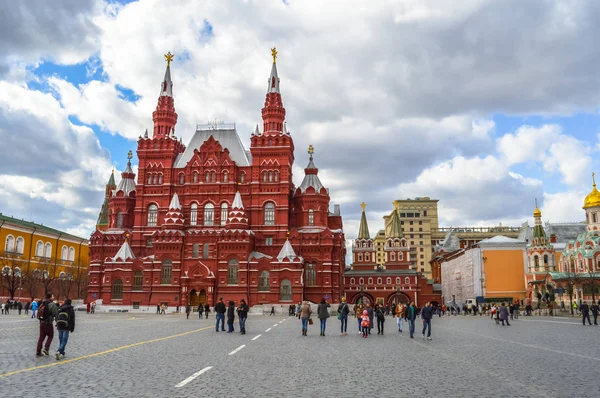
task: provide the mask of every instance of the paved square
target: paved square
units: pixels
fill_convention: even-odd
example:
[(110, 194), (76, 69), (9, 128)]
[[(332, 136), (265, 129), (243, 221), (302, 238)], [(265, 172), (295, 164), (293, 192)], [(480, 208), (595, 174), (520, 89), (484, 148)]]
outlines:
[[(11, 314), (0, 318), (0, 388), (2, 397), (38, 397), (61, 393), (70, 397), (231, 397), (364, 396), (511, 397), (551, 397), (600, 396), (600, 388), (596, 381), (600, 364), (600, 349), (597, 344), (600, 328), (581, 325), (577, 319), (529, 317), (514, 321), (511, 327), (496, 326), (488, 317), (453, 317), (433, 318), (433, 341), (423, 340), (418, 332), (412, 341), (406, 332), (398, 333), (394, 318), (387, 318), (385, 335), (379, 336), (375, 333), (365, 340), (358, 335), (356, 319), (350, 319), (348, 336), (340, 336), (339, 321), (333, 317), (328, 320), (327, 336), (320, 337), (318, 322), (309, 328), (309, 337), (301, 337), (299, 320), (287, 317), (250, 316), (246, 335), (232, 334), (214, 332), (214, 315), (209, 320), (185, 319), (185, 315), (89, 314), (78, 313), (77, 326), (68, 343), (66, 358), (57, 362), (53, 356), (36, 358), (37, 320)], [(51, 354), (55, 352), (59, 341), (55, 333)]]

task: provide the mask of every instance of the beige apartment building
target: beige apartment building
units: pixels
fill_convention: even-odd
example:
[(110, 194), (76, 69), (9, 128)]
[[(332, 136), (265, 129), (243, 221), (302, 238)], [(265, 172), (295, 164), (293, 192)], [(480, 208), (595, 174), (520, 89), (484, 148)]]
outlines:
[[(493, 227), (439, 227), (438, 214), (438, 199), (432, 199), (428, 197), (418, 197), (397, 201), (397, 208), (403, 228), (404, 235), (411, 247), (415, 247), (417, 255), (416, 263), (418, 271), (422, 272), (431, 279), (431, 270), (430, 261), (438, 246), (442, 243), (449, 232), (453, 231), (460, 240), (461, 248), (468, 248), (485, 239), (500, 235), (515, 239), (519, 237), (520, 227), (508, 227), (500, 225)], [(375, 239), (377, 264), (383, 264), (384, 236), (389, 233), (390, 215), (384, 217), (386, 231), (378, 231)]]

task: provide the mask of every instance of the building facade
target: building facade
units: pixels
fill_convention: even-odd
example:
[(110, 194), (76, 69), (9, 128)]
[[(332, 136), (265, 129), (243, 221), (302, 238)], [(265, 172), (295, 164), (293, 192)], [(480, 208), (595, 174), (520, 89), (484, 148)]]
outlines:
[(0, 242), (3, 242), (0, 254), (0, 299), (32, 300), (42, 298), (46, 292), (51, 291), (60, 300), (68, 297), (73, 298), (82, 298), (87, 286), (88, 262), (88, 240), (43, 225), (25, 221), (6, 216), (0, 213)]
[[(344, 273), (347, 300), (352, 303), (365, 302), (382, 302), (386, 305), (392, 306), (400, 302), (407, 302), (414, 300), (419, 306), (428, 301), (440, 303), (440, 296), (433, 283), (426, 278), (418, 269), (417, 262), (417, 253), (414, 247), (410, 246), (409, 241), (404, 235), (400, 217), (397, 208), (397, 202), (390, 216), (388, 233), (382, 236), (378, 233), (374, 239), (370, 237), (365, 210), (366, 204), (363, 203), (359, 233), (352, 246), (352, 253), (353, 259), (351, 268)], [(381, 259), (377, 259), (380, 251), (382, 252)], [(381, 251), (376, 245), (381, 242)]]
[(250, 150), (244, 148), (233, 124), (199, 125), (187, 146), (174, 135), (177, 118), (174, 102), (169, 53), (156, 109), (153, 114), (154, 129), (152, 134), (145, 133), (138, 141), (139, 172), (137, 183), (129, 162), (117, 187), (112, 176), (107, 185), (106, 200), (99, 217), (99, 223), (91, 238), (91, 264), (88, 300), (102, 300), (104, 304), (139, 307), (164, 303), (170, 306), (208, 304), (213, 305), (220, 296), (237, 301), (244, 298), (250, 305), (296, 302), (305, 299), (317, 302), (324, 297), (334, 303), (339, 302), (343, 293), (343, 270), (345, 266), (345, 242), (339, 205), (331, 211), (329, 192), (320, 181), (313, 157), (314, 147), (310, 146), (308, 163), (302, 183), (297, 188), (292, 181), (292, 169), (295, 158), (293, 139), (285, 123), (286, 110), (283, 105), (276, 63), (276, 52), (273, 48), (273, 61), (262, 115), (263, 123), (251, 135)]

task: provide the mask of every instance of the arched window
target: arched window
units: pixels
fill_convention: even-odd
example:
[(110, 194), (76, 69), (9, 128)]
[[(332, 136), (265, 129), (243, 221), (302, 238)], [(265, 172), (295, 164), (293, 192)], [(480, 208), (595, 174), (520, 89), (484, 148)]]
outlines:
[(8, 252), (13, 252), (15, 248), (15, 241), (13, 236), (12, 235), (8, 235), (6, 239), (5, 246), (5, 251)]
[(259, 280), (258, 291), (269, 291), (270, 289), (270, 275), (268, 271), (264, 270), (265, 271), (262, 271), (259, 277)]
[(194, 226), (197, 225), (197, 210), (198, 206), (196, 203), (192, 203), (190, 207), (190, 225)]
[(539, 269), (539, 258), (536, 254), (534, 257), (534, 265), (535, 269)]
[(364, 254), (360, 253), (358, 255), (358, 261), (361, 262), (363, 261), (363, 255)]
[(208, 243), (204, 243), (203, 248), (203, 254), (202, 258), (206, 259), (207, 258), (209, 257), (209, 245)]
[(274, 181), (277, 182), (279, 181), (279, 173), (280, 172), (276, 171), (274, 173)]
[(36, 244), (36, 256), (39, 257), (43, 257), (44, 253), (44, 245), (42, 241), (38, 241)]
[(211, 182), (215, 182), (215, 172), (213, 172), (215, 171), (211, 172)]
[(193, 174), (193, 182), (196, 183), (198, 182), (198, 172), (194, 171)]
[(262, 176), (262, 180), (263, 182), (267, 182), (267, 172), (265, 171), (263, 171)]
[(368, 280), (368, 284), (371, 285), (373, 284), (373, 278), (369, 277)]
[(280, 301), (291, 301), (292, 299), (292, 294), (291, 283), (289, 280), (285, 279), (281, 281), (280, 290)]
[(222, 181), (223, 183), (227, 183), (228, 181), (228, 174), (226, 170), (223, 174), (223, 177)]
[(305, 267), (306, 269), (305, 271), (306, 277), (305, 276), (306, 286), (315, 286), (316, 284), (316, 264), (306, 263)]
[(410, 278), (409, 277), (405, 277), (405, 284), (410, 284)]
[(361, 277), (359, 280), (359, 284), (362, 285), (364, 284), (364, 278)]
[(275, 206), (273, 203), (269, 202), (264, 207), (264, 224), (267, 225), (274, 225), (275, 223)]
[(117, 228), (122, 228), (123, 226), (124, 217), (124, 213), (122, 212), (118, 212), (117, 215)]
[(147, 183), (147, 185), (150, 185), (152, 182), (152, 175), (150, 174), (148, 174)]
[(401, 282), (401, 278), (400, 277), (396, 277), (396, 284), (398, 284), (398, 286)]
[(171, 284), (172, 282), (172, 264), (171, 260), (165, 260), (162, 262), (161, 273), (161, 284)]
[(395, 252), (391, 252), (390, 255), (390, 257), (391, 261), (395, 261), (396, 259)]
[(132, 291), (142, 291), (143, 281), (143, 275), (142, 271), (134, 271)]
[(308, 213), (308, 225), (310, 226), (314, 226), (314, 210), (312, 209), (310, 209)]
[(221, 206), (220, 222), (222, 227), (223, 226), (227, 224), (226, 223), (228, 218), (228, 204), (226, 203), (222, 203)]
[(544, 255), (543, 259), (544, 261), (544, 266), (546, 270), (548, 269), (549, 265), (549, 259), (548, 255)]
[(208, 182), (206, 183), (210, 182), (210, 173), (207, 171), (205, 174), (205, 182)]
[(391, 285), (392, 282), (391, 277), (387, 277), (386, 282), (386, 284)]
[(240, 175), (240, 182), (243, 183), (245, 182), (245, 172), (241, 172)]
[(269, 171), (268, 174), (268, 181), (271, 182), (273, 181), (273, 176), (272, 171)]
[(403, 253), (401, 252), (400, 251), (397, 255), (397, 259), (398, 261), (402, 261), (403, 259)]
[(52, 247), (51, 243), (46, 243), (44, 249), (44, 257), (49, 258), (52, 256)]
[(157, 225), (158, 209), (157, 205), (153, 204), (152, 204), (148, 207), (147, 226), (151, 227), (155, 227)]
[(380, 285), (382, 284), (382, 278), (380, 277), (378, 278), (377, 279), (377, 284)]
[(350, 280), (350, 284), (353, 285), (355, 284), (355, 278), (351, 278)]
[(163, 180), (163, 176), (164, 175), (160, 174), (158, 176), (158, 184), (161, 184), (162, 186)]
[(16, 252), (20, 254), (23, 254), (24, 252), (24, 240), (22, 237), (18, 237), (16, 241)]
[(238, 284), (238, 261), (235, 259), (230, 259), (228, 265), (228, 284)]
[(123, 296), (123, 283), (120, 279), (116, 279), (113, 281), (112, 290), (112, 299), (115, 300), (122, 300)]
[(183, 185), (185, 181), (185, 177), (183, 173), (179, 174), (179, 184), (182, 185)]
[(159, 175), (155, 174), (153, 176), (153, 183), (155, 186), (158, 182), (158, 176)]
[(68, 258), (68, 250), (67, 246), (63, 246), (61, 250), (61, 259), (63, 260), (67, 260)]
[(204, 207), (204, 226), (213, 226), (214, 224), (214, 205), (211, 203), (207, 203)]
[(368, 262), (370, 261), (370, 253), (365, 253), (365, 261)]
[(20, 268), (15, 266), (14, 271), (15, 276), (20, 278), (22, 276), (22, 272)]
[(199, 256), (199, 248), (200, 244), (198, 243), (194, 243), (193, 245), (192, 254), (192, 258), (198, 258)]

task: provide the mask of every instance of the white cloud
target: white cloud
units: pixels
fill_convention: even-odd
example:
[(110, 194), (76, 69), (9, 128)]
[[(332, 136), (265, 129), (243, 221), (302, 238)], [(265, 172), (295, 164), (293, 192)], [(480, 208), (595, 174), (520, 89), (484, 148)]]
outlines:
[(541, 208), (544, 221), (556, 222), (577, 222), (585, 220), (585, 213), (582, 208), (585, 196), (590, 192), (579, 190), (577, 191), (561, 192), (552, 194), (550, 193), (544, 193), (544, 202)]

